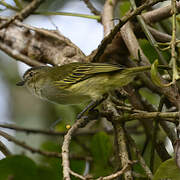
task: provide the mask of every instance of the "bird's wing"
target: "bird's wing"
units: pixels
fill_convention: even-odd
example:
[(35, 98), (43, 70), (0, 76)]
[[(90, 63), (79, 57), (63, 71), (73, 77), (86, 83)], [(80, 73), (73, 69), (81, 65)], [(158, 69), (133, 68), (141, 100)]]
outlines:
[(71, 85), (79, 82), (89, 78), (93, 76), (95, 74), (110, 72), (116, 71), (124, 69), (125, 68), (115, 65), (100, 63), (77, 63), (74, 67), (63, 79), (56, 81), (56, 85), (60, 87), (61, 88), (65, 88)]

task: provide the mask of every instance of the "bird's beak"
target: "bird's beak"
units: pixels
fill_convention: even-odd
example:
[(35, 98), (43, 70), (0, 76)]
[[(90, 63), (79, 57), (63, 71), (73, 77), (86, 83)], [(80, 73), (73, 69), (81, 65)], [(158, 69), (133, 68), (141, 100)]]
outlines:
[(25, 84), (25, 80), (21, 81), (15, 84), (18, 86), (23, 86)]

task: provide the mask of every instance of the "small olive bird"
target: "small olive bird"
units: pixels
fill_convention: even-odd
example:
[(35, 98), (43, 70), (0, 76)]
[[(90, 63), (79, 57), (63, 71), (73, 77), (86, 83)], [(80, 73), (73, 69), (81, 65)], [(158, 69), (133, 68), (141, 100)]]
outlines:
[(91, 105), (103, 99), (103, 95), (116, 88), (124, 86), (130, 83), (138, 73), (142, 73), (151, 69), (151, 66), (144, 66), (128, 68), (123, 67), (116, 65), (101, 63), (82, 63), (76, 62), (59, 66), (49, 67), (51, 66), (34, 67), (26, 71), (23, 77), (23, 81), (16, 84), (20, 87), (24, 85), (29, 89), (31, 93), (43, 99), (44, 99), (61, 104), (77, 104), (87, 102), (92, 100)]

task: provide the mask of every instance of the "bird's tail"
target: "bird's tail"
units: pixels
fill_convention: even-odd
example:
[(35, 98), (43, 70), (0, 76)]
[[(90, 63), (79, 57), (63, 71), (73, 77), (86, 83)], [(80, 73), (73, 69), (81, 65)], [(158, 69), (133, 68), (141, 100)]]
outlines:
[[(122, 71), (122, 74), (124, 70), (124, 73), (126, 73), (130, 75), (135, 75), (140, 73), (149, 71), (151, 68), (151, 66), (137, 66), (139, 67), (134, 67), (125, 69)], [(170, 70), (173, 68), (168, 67), (170, 66), (162, 65), (158, 65), (158, 69), (165, 70)]]

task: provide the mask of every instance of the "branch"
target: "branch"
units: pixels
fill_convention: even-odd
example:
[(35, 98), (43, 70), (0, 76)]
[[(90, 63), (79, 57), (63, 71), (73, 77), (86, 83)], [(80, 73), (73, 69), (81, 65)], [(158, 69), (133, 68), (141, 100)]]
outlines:
[[(172, 33), (171, 48), (171, 58), (170, 63), (172, 64), (173, 70), (173, 76), (172, 83), (176, 83), (176, 79), (177, 81), (180, 77), (179, 77), (176, 63), (177, 57), (175, 47), (176, 49), (176, 10), (177, 12), (176, 7), (176, 0), (171, 0), (172, 10), (173, 15), (172, 16)], [(180, 102), (178, 108), (180, 111)]]
[(128, 162), (120, 171), (117, 171), (117, 172), (107, 176), (103, 177), (100, 177), (96, 180), (111, 180), (116, 178), (120, 176), (126, 172), (132, 164), (136, 163), (136, 161), (132, 162)]
[[(10, 135), (2, 131), (0, 131), (0, 136), (1, 136), (8, 140), (9, 141), (13, 142), (18, 145), (28, 150), (32, 153), (36, 153), (40, 154), (44, 156), (57, 158), (61, 158), (62, 157), (60, 153), (54, 152), (45, 151), (38, 149), (32, 147), (28, 145), (24, 142), (20, 141), (16, 139)], [(92, 160), (92, 159), (88, 157), (86, 158), (85, 158), (81, 156), (70, 156), (70, 158), (73, 158), (81, 160)]]
[[(17, 59), (32, 66), (37, 66), (44, 65), (40, 62), (56, 65), (61, 65), (66, 63), (75, 62), (82, 62), (86, 61), (86, 58), (82, 51), (74, 44), (67, 38), (60, 34), (56, 31), (43, 29), (41, 28), (36, 28), (29, 25), (24, 24), (17, 20), (15, 20), (8, 28), (0, 30), (0, 48), (12, 57)], [(4, 22), (9, 20), (9, 18), (1, 17), (0, 16), (0, 20)], [(33, 61), (32, 58), (37, 60)], [(16, 36), (13, 35), (16, 34)]]
[(156, 29), (153, 28), (149, 26), (147, 26), (149, 30), (156, 40), (156, 41), (161, 42), (170, 42), (172, 37), (168, 34), (161, 32)]
[(102, 23), (104, 32), (104, 36), (107, 36), (111, 31), (114, 27), (114, 23), (113, 18), (114, 18), (113, 14), (114, 16), (114, 11), (116, 6), (117, 0), (110, 0), (112, 1), (106, 0), (103, 8), (102, 17)]
[(95, 62), (97, 62), (100, 58), (107, 46), (107, 45), (111, 43), (115, 36), (119, 31), (122, 26), (128, 21), (132, 19), (134, 17), (139, 14), (144, 10), (149, 7), (150, 7), (159, 2), (161, 2), (164, 0), (151, 0), (149, 1), (149, 0), (147, 1), (140, 6), (135, 10), (131, 12), (131, 11), (126, 14), (115, 27), (108, 36), (105, 37), (100, 45), (99, 45), (96, 55), (94, 56), (92, 61)]
[[(142, 119), (140, 118), (144, 119), (142, 118), (148, 119), (157, 118), (157, 117), (161, 119), (159, 120), (165, 121), (169, 121), (174, 123), (178, 122), (174, 119), (178, 118), (178, 113), (180, 112), (152, 112), (144, 111), (136, 109), (132, 108), (134, 107), (121, 106), (117, 105), (116, 108), (122, 111), (126, 111), (130, 113), (132, 113), (125, 116), (127, 117), (127, 122), (129, 120), (133, 120), (133, 118)], [(108, 116), (108, 112), (106, 115), (106, 112), (102, 112), (102, 115), (106, 116), (104, 117)], [(125, 117), (121, 117), (124, 118), (126, 119)]]
[(0, 141), (0, 151), (6, 156), (10, 156), (11, 154), (11, 153), (7, 147)]
[[(56, 15), (69, 16), (78, 17), (87, 18), (94, 19), (98, 21), (100, 21), (100, 16), (98, 15), (90, 15), (86, 14), (74, 13), (62, 12), (46, 11), (34, 11), (36, 12), (32, 12), (31, 14), (40, 15), (44, 15), (49, 16)], [(11, 5), (5, 2), (0, 1), (0, 4), (4, 6), (9, 9), (19, 12), (21, 9)]]
[(72, 126), (64, 137), (64, 139), (62, 147), (62, 158), (63, 174), (64, 180), (70, 180), (70, 170), (69, 153), (69, 146), (72, 136), (78, 128), (83, 127), (88, 123), (88, 119), (82, 117), (82, 118), (76, 121)]
[[(121, 161), (122, 167), (126, 166), (129, 160), (129, 157), (127, 149), (127, 143), (125, 133), (123, 126), (123, 124), (119, 122), (120, 123), (115, 122), (117, 123), (113, 123), (113, 124), (115, 131), (115, 132), (117, 136), (117, 140), (119, 151), (120, 151), (119, 154)], [(131, 169), (130, 168), (128, 172), (127, 170), (124, 174), (124, 179), (127, 180), (133, 180), (132, 173)]]
[[(169, 6), (166, 6), (150, 11), (143, 14), (142, 15), (143, 19), (145, 20), (147, 24), (158, 22), (171, 16), (172, 16), (173, 12), (172, 14), (171, 8), (172, 10), (172, 5), (167, 5)], [(180, 11), (180, 2), (176, 2), (177, 10), (179, 14)]]
[(14, 49), (13, 49), (4, 43), (0, 42), (0, 49), (10, 56), (14, 58), (15, 60), (20, 61), (30, 66), (43, 66), (46, 65), (42, 63), (29, 58), (29, 57), (26, 56), (19, 52)]
[(29, 4), (23, 9), (21, 9), (23, 10), (12, 17), (7, 21), (3, 23), (0, 25), (0, 29), (7, 27), (8, 25), (16, 19), (18, 19), (22, 21), (24, 19), (29, 16), (32, 12), (36, 10), (43, 1), (44, 3), (44, 0), (34, 0)]
[[(140, 96), (138, 92), (131, 86), (129, 85), (125, 87), (125, 89), (129, 95), (129, 101), (132, 105), (134, 107), (137, 109), (145, 110), (147, 109), (149, 111), (155, 111), (155, 108), (151, 107), (153, 106), (148, 106), (142, 101)], [(150, 118), (147, 122), (146, 120), (142, 118), (140, 121), (142, 124), (144, 128), (145, 135), (146, 135), (148, 139), (150, 139), (152, 135), (152, 121)], [(163, 161), (168, 159), (170, 157), (165, 148), (164, 144), (156, 144), (156, 150), (159, 156)], [(172, 131), (171, 129), (170, 133), (175, 130), (172, 127)], [(120, 121), (122, 121), (121, 119)], [(118, 121), (118, 118), (117, 119)]]
[(87, 179), (83, 176), (75, 172), (70, 169), (69, 168), (69, 173), (74, 176), (82, 180), (86, 180)]
[[(122, 121), (116, 121), (116, 118), (119, 118), (120, 116), (116, 109), (114, 108), (113, 104), (109, 101), (106, 100), (106, 103), (104, 103), (104, 107), (107, 112), (111, 114), (111, 115), (106, 118), (112, 123), (112, 124), (114, 128), (116, 141), (116, 148), (118, 152), (117, 153), (118, 159), (118, 163), (120, 167), (120, 162), (122, 167), (123, 167), (127, 165), (129, 161), (129, 157), (127, 149), (127, 143), (124, 130)], [(133, 179), (132, 174), (132, 172), (129, 168), (124, 174), (124, 179), (127, 180), (131, 180)]]
[(92, 5), (92, 4), (90, 0), (83, 0), (86, 5), (90, 10), (93, 14), (98, 15), (102, 14)]
[[(2, 128), (11, 129), (18, 131), (24, 132), (28, 134), (31, 133), (37, 134), (41, 134), (53, 136), (63, 136), (67, 133), (65, 132), (58, 132), (51, 130), (36, 129), (30, 128), (21, 127), (13, 124), (0, 124), (1, 129)], [(98, 132), (100, 131), (92, 130), (78, 130), (74, 135), (78, 136), (79, 135), (93, 135), (97, 133)], [(112, 132), (108, 132), (106, 133), (110, 133)]]

